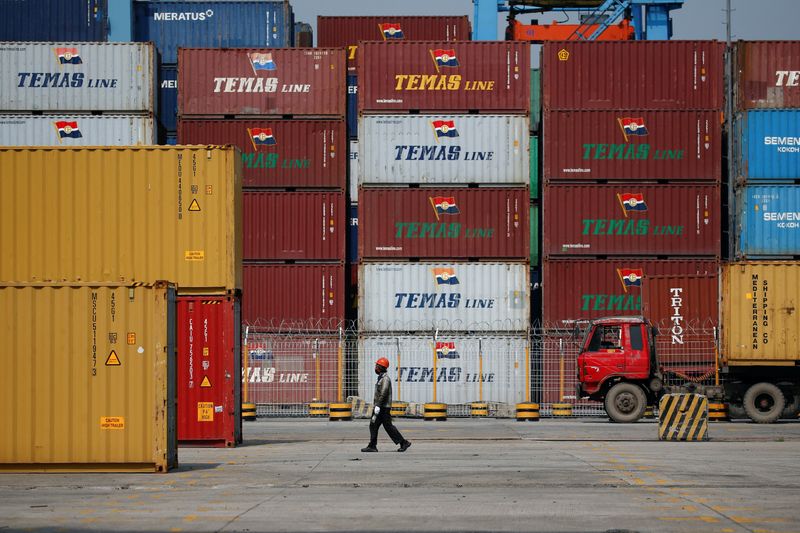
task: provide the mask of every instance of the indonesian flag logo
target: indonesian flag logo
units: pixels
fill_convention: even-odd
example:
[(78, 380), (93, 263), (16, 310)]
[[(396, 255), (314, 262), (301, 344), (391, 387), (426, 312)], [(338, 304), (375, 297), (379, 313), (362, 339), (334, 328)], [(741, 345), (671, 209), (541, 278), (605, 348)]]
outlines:
[(71, 48), (59, 47), (55, 49), (55, 53), (57, 57), (60, 64), (82, 64), (82, 60), (80, 56), (79, 52), (77, 48)]
[(459, 134), (456, 128), (455, 124), (453, 120), (436, 120), (431, 122), (437, 140), (443, 137), (448, 137), (452, 138), (459, 137)]
[(79, 129), (77, 121), (58, 121), (54, 123), (58, 134), (59, 140), (66, 138), (82, 138), (82, 135)]
[(641, 287), (642, 280), (644, 276), (642, 269), (637, 269), (619, 268), (617, 271), (618, 276), (623, 286), (623, 289), (627, 292), (628, 287)]
[(433, 271), (434, 277), (437, 285), (458, 285), (459, 281), (453, 268), (434, 268)]
[(273, 135), (272, 128), (248, 128), (248, 134), (254, 147), (257, 150), (259, 146), (272, 146), (277, 144), (277, 142)]
[(435, 348), (437, 359), (456, 359), (460, 358), (460, 355), (456, 349), (454, 342), (440, 342), (436, 341)]
[(617, 119), (626, 141), (628, 141), (630, 136), (644, 136), (648, 135), (648, 130), (644, 123), (643, 117), (637, 118), (619, 118)]
[(403, 31), (399, 23), (382, 23), (378, 25), (384, 40), (389, 40), (396, 39), (394, 40), (404, 39)]
[(273, 71), (277, 70), (277, 66), (274, 61), (271, 53), (260, 53), (255, 52), (247, 54), (255, 74), (259, 71)]
[(622, 208), (624, 214), (627, 219), (628, 213), (637, 211), (640, 212), (646, 212), (648, 208), (642, 193), (617, 193), (617, 198)]
[(458, 67), (459, 63), (454, 49), (436, 49), (430, 51), (438, 73), (440, 67)]
[(438, 221), (440, 215), (456, 215), (461, 214), (454, 197), (444, 197), (438, 196), (436, 197), (429, 197), (429, 200), (433, 208)]

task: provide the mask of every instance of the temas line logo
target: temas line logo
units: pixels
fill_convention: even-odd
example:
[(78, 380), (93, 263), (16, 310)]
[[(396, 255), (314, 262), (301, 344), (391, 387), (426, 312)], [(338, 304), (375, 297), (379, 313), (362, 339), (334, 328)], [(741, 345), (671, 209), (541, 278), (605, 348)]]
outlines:
[(453, 120), (437, 120), (431, 122), (434, 130), (435, 136), (437, 140), (442, 137), (459, 137), (459, 134), (456, 128), (455, 124)]
[(55, 48), (54, 50), (60, 64), (82, 64), (82, 60), (80, 56), (79, 52), (77, 48)]
[(276, 140), (273, 135), (272, 128), (248, 128), (248, 134), (255, 150), (258, 150), (258, 146), (273, 146), (277, 144)]
[(54, 123), (54, 124), (58, 134), (59, 140), (66, 138), (82, 138), (82, 135), (79, 129), (77, 121), (58, 121)]
[(457, 205), (454, 197), (430, 197), (429, 199), (433, 207), (437, 220), (439, 220), (439, 215), (456, 215), (461, 213)]
[(628, 287), (641, 287), (642, 279), (644, 277), (643, 270), (641, 269), (617, 268), (617, 274), (622, 284), (624, 290), (627, 292)]
[(437, 285), (458, 285), (459, 281), (453, 268), (433, 268), (433, 274)]
[(459, 359), (460, 355), (456, 349), (454, 342), (436, 342), (435, 348), (437, 359)]
[(622, 208), (624, 214), (627, 219), (628, 213), (637, 211), (640, 212), (647, 212), (647, 206), (642, 193), (617, 193), (617, 198)]
[(404, 39), (404, 34), (402, 29), (400, 23), (381, 23), (378, 25), (382, 36), (384, 40), (399, 40)]

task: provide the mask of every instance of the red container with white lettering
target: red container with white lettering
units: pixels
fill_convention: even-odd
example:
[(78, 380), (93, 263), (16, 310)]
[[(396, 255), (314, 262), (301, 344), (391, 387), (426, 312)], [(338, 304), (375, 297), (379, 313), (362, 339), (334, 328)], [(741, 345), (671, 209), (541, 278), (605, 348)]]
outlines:
[(242, 442), (241, 413), (241, 394), (240, 303), (238, 298), (231, 296), (182, 296), (177, 298), (177, 429), (179, 445), (232, 447)]
[(344, 49), (332, 48), (238, 49), (200, 49), (184, 48), (178, 52), (178, 84), (180, 88), (178, 100), (178, 116), (213, 116), (228, 115), (345, 117), (346, 70)]
[(735, 53), (734, 75), (736, 79), (734, 91), (738, 108), (742, 110), (755, 109), (796, 108), (800, 107), (800, 41), (741, 41), (736, 44)]

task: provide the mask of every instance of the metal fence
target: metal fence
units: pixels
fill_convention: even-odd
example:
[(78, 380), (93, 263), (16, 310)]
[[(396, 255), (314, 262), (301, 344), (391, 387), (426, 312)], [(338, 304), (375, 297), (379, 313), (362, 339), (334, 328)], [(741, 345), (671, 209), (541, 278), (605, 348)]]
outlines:
[[(560, 408), (568, 404), (567, 416), (604, 416), (603, 404), (577, 398), (577, 357), (585, 335), (585, 323), (576, 322), (573, 329), (558, 329), (535, 323), (528, 331), (513, 333), (488, 333), (477, 331), (409, 331), (378, 334), (360, 332), (358, 322), (332, 323), (316, 322), (305, 327), (257, 324), (243, 327), (243, 388), (246, 402), (256, 403), (258, 416), (308, 416), (310, 403), (351, 402), (355, 407), (354, 416), (366, 416), (375, 381), (374, 361), (385, 356), (390, 362), (389, 374), (392, 379), (394, 401), (407, 402), (410, 415), (421, 415), (422, 405), (429, 402), (448, 404), (448, 417), (469, 416), (472, 402), (488, 403), (490, 416), (514, 416), (516, 403), (538, 402), (542, 417), (554, 416), (553, 405)], [(711, 384), (717, 379), (717, 328), (710, 322), (691, 325), (676, 333), (670, 324), (659, 325), (656, 343), (666, 384), (692, 383)], [(558, 416), (564, 416), (565, 409), (558, 409)]]

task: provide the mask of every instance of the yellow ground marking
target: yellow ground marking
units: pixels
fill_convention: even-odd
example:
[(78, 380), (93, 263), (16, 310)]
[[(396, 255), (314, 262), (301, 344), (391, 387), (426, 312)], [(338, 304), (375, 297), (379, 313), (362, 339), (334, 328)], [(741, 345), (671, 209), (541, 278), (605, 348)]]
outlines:
[(198, 517), (195, 515), (188, 515), (184, 517), (183, 520), (187, 522), (192, 522), (196, 520), (197, 520)]
[(701, 521), (707, 523), (718, 523), (719, 519), (713, 516), (694, 516), (692, 517), (660, 517), (657, 519), (664, 521)]
[(778, 518), (757, 518), (738, 516), (731, 516), (730, 519), (734, 521), (742, 524), (757, 523), (784, 523), (788, 521), (786, 519)]
[(710, 506), (711, 509), (718, 512), (744, 511), (757, 511), (760, 509), (756, 507), (743, 507), (721, 506)]

